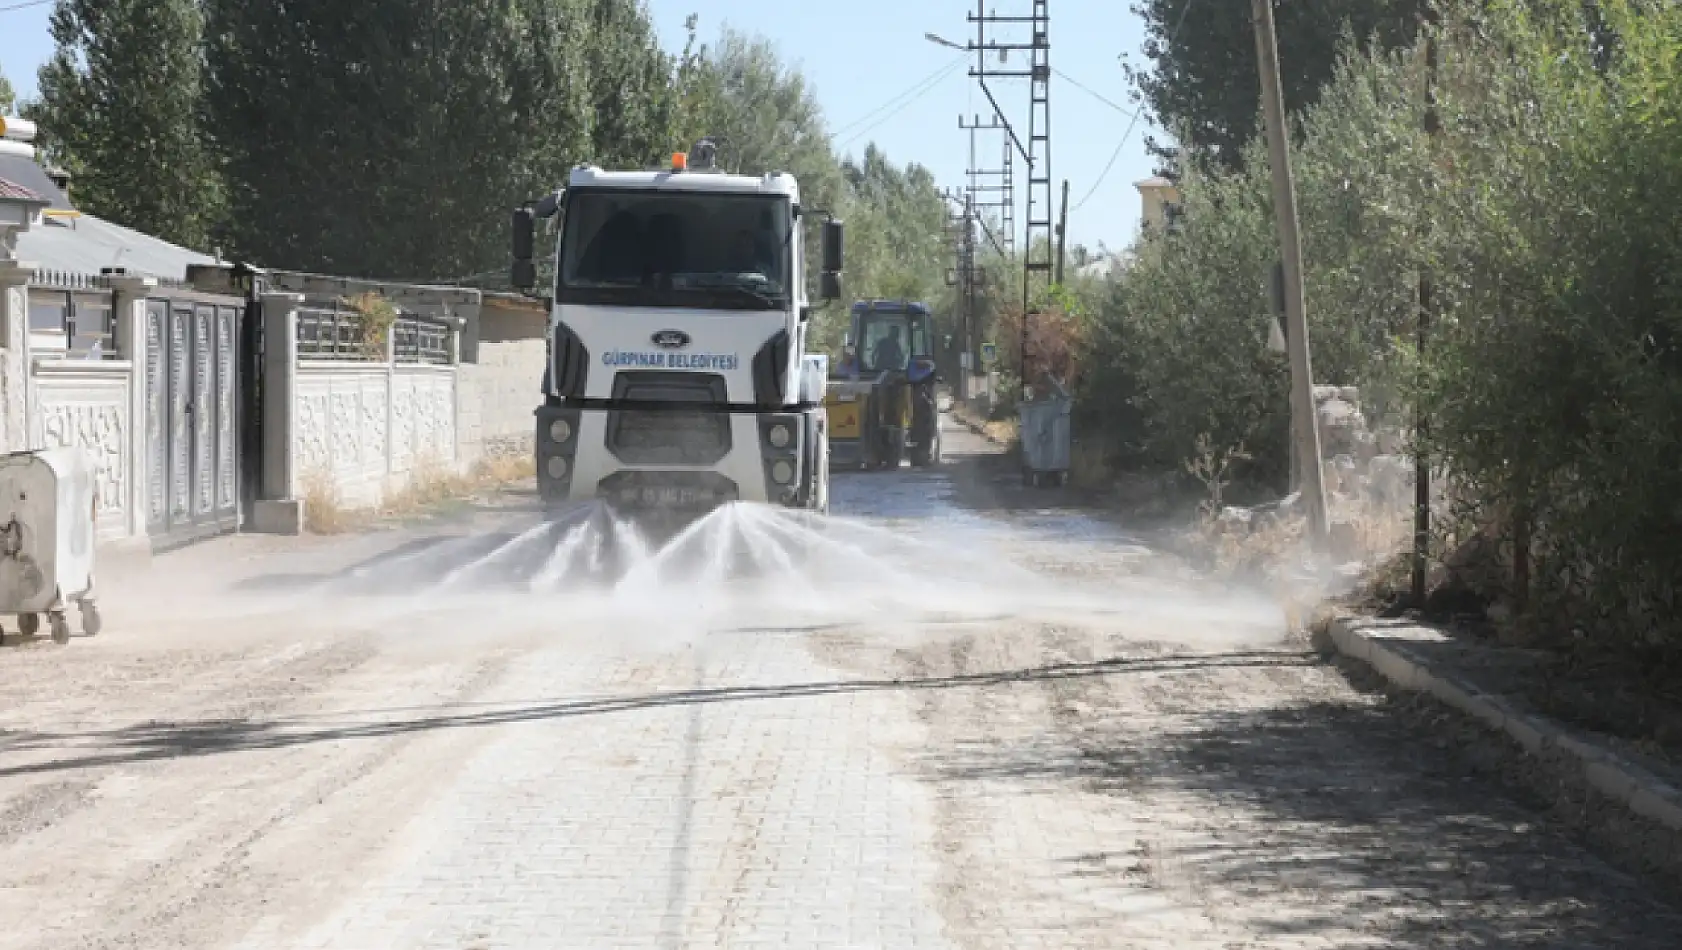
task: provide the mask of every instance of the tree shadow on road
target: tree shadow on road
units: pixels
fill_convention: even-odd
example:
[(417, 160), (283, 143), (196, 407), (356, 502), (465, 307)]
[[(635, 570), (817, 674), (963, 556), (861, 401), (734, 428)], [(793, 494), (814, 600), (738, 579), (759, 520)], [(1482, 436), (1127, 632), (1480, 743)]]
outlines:
[[(1028, 748), (973, 743), (929, 757), (935, 776), (959, 788), (970, 782), (1006, 783), (1026, 794), (1063, 786), (1117, 798), (1116, 809), (1159, 816), (1148, 860), (1164, 868), (1157, 886), (1189, 890), (1197, 903), (1255, 933), (1283, 939), (1356, 932), (1387, 947), (1667, 948), (1682, 943), (1682, 917), (1661, 887), (1614, 870), (1562, 835), (1540, 827), (1540, 816), (1512, 799), (1466, 753), (1418, 739), (1385, 706), (1316, 702), (1249, 713), (1203, 713), (1186, 716), (1179, 731), (1144, 730), (1113, 721), (1090, 725), (1076, 736), (1046, 736)], [(1103, 874), (1117, 855), (1096, 852), (1066, 857), (1068, 874)]]
[(435, 731), (544, 723), (567, 719), (709, 704), (802, 699), (870, 692), (1004, 688), (1059, 679), (1089, 678), (1128, 674), (1302, 666), (1316, 662), (1310, 654), (1262, 650), (1241, 652), (1130, 657), (947, 676), (819, 681), (755, 686), (689, 689), (582, 700), (539, 700), (527, 702), (459, 703), (345, 711), (319, 715), (278, 716), (262, 719), (214, 719), (150, 722), (116, 729), (75, 732), (0, 731), (0, 750), (10, 757), (26, 753), (51, 756), (43, 761), (0, 765), (0, 778), (84, 769), (221, 753), (280, 749), (313, 743), (394, 738)]

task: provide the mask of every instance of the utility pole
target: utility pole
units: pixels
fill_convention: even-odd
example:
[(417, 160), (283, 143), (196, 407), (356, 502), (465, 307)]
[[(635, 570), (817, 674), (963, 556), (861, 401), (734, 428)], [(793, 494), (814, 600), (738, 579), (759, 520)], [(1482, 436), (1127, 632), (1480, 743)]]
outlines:
[(1307, 507), (1311, 542), (1324, 551), (1330, 528), (1312, 386), (1312, 368), (1304, 294), (1302, 257), (1293, 179), (1289, 160), (1288, 135), (1277, 57), (1277, 41), (1271, 0), (1252, 0), (1254, 26), (1271, 168), (1274, 214), (1284, 264), (1287, 319), (1286, 340), (1290, 358), (1295, 450), (1300, 460), (1302, 479), (1301, 492)]
[(1067, 242), (1067, 235), (1069, 182), (1065, 179), (1062, 183), (1061, 205), (1060, 220), (1056, 230), (1057, 236), (1057, 249), (1055, 279), (1055, 283), (1060, 286), (1064, 285), (1065, 266)]
[[(1430, 464), (1421, 444), (1427, 431), (1428, 421), (1421, 406), (1415, 406), (1415, 518), (1411, 573), (1411, 593), (1414, 606), (1423, 607), (1426, 597), (1428, 553), (1432, 517)], [(1422, 12), (1422, 25), (1425, 31), (1424, 52), (1426, 62), (1424, 130), (1433, 141), (1440, 131), (1436, 89), (1438, 58), (1435, 11), (1428, 2)], [(1419, 278), (1418, 291), (1419, 307), (1416, 326), (1416, 352), (1422, 363), (1434, 309), (1434, 287), (1428, 272), (1422, 271)], [(1525, 552), (1515, 545), (1515, 568), (1528, 573)]]
[[(984, 122), (977, 116), (959, 118), (959, 127), (969, 133), (969, 161), (966, 172), (969, 192), (974, 197), (973, 206), (977, 220), (984, 214), (997, 213), (1005, 235), (1000, 253), (1007, 253), (1013, 246), (1012, 234), (1014, 226), (1014, 183), (1008, 124), (995, 115)], [(1002, 165), (997, 168), (981, 167), (977, 157), (977, 133), (990, 130), (1006, 131)]]
[(959, 398), (967, 402), (971, 395), (970, 375), (976, 370), (978, 345), (976, 339), (977, 330), (976, 305), (979, 276), (975, 261), (975, 226), (976, 220), (974, 196), (967, 191), (956, 193), (948, 189), (943, 195), (950, 201), (960, 206), (961, 211), (955, 215), (948, 211), (949, 226), (956, 226), (956, 232), (952, 233), (955, 256), (955, 267), (948, 283), (955, 288), (958, 316), (958, 338), (960, 346)]
[[(976, 38), (968, 47), (977, 54), (977, 65), (970, 71), (1002, 120), (1004, 112), (986, 82), (990, 78), (1026, 78), (1029, 83), (1029, 110), (1026, 145), (1007, 124), (1007, 130), (1029, 169), (1024, 244), (1023, 315), (1019, 345), (1019, 379), (1026, 397), (1030, 383), (1027, 371), (1029, 328), (1036, 281), (1045, 282), (1053, 278), (1053, 251), (1049, 88), (1051, 83), (1048, 0), (1032, 0), (1029, 16), (1004, 16), (986, 13), (985, 0), (977, 0), (976, 12), (966, 17), (976, 30)], [(1001, 42), (987, 38), (989, 26), (1029, 27), (1028, 41)], [(1010, 53), (1028, 53), (1027, 68), (1011, 68), (1007, 64)], [(998, 63), (988, 63), (987, 53), (997, 54)]]

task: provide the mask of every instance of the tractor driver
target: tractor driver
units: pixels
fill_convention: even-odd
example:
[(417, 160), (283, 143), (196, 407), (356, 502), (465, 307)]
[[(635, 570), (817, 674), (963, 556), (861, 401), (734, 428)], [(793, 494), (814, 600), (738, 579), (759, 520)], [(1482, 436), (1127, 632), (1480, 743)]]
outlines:
[(900, 330), (899, 325), (889, 325), (887, 336), (878, 341), (872, 355), (874, 369), (878, 372), (890, 370), (896, 371), (906, 369), (907, 358), (899, 340)]

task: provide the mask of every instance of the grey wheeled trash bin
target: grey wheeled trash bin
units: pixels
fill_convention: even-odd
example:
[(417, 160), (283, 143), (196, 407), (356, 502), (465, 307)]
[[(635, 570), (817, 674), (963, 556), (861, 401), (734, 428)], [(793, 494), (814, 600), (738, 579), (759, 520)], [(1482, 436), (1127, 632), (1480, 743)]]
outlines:
[(1070, 422), (1072, 399), (1066, 390), (1057, 380), (1047, 377), (1052, 392), (1045, 397), (1019, 404), (1019, 438), (1025, 483), (1034, 486), (1066, 484), (1071, 464), (1071, 433)]
[(70, 631), (66, 613), (74, 605), (79, 611), (82, 630), (89, 635), (99, 632), (101, 621), (94, 594), (95, 494), (92, 462), (85, 450), (75, 447), (0, 455), (0, 616), (14, 615), (24, 636), (34, 636), (45, 616), (54, 642), (68, 643)]

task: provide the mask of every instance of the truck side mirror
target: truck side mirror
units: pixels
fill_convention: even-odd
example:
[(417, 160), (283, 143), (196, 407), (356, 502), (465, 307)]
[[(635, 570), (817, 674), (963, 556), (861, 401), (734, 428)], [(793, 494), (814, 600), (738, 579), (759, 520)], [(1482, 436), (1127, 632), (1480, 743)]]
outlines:
[(824, 222), (822, 234), (822, 271), (820, 277), (820, 296), (826, 300), (840, 299), (841, 293), (841, 275), (844, 269), (844, 225), (840, 221), (829, 219)]
[(535, 227), (535, 216), (531, 207), (520, 207), (513, 212), (512, 225), (512, 238), (513, 260), (511, 277), (513, 286), (522, 291), (529, 291), (536, 284), (536, 270), (534, 261)]
[(830, 219), (823, 224), (822, 244), (823, 271), (840, 274), (844, 269), (844, 224), (838, 220)]

